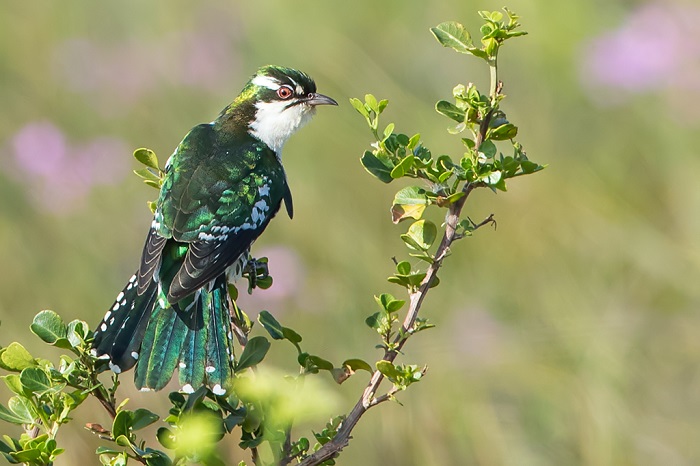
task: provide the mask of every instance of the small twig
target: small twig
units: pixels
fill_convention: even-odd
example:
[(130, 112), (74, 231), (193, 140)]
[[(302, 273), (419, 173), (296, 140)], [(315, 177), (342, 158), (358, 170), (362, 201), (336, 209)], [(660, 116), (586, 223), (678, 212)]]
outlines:
[(99, 390), (94, 393), (93, 391), (94, 395), (102, 405), (107, 411), (113, 420), (116, 416), (116, 409), (113, 403), (106, 399), (105, 399), (103, 394)]

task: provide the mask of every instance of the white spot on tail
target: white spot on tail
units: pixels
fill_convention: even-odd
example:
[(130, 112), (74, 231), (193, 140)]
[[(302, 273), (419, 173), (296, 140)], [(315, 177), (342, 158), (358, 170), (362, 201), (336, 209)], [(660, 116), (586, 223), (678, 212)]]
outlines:
[(195, 390), (194, 389), (191, 384), (185, 384), (182, 388), (181, 390), (185, 393), (190, 394), (194, 393)]
[(111, 314), (111, 310), (108, 310), (105, 314), (103, 320), (105, 321), (109, 318)]
[(107, 330), (107, 324), (103, 322), (100, 327), (101, 331), (103, 331), (103, 332)]
[(120, 292), (116, 299), (116, 301), (121, 301), (124, 296), (124, 292), (122, 292), (124, 291)]
[(205, 372), (210, 373), (214, 372), (217, 369), (213, 366), (206, 366), (205, 371)]
[(226, 392), (226, 390), (222, 388), (220, 384), (216, 384), (211, 390), (215, 395), (220, 396), (224, 395)]
[(180, 369), (185, 369), (187, 367), (185, 363), (181, 362), (180, 362), (178, 366), (179, 366)]
[(139, 354), (136, 352), (131, 352), (131, 355), (133, 359), (138, 360)]
[(121, 368), (111, 362), (109, 362), (109, 367), (114, 373), (119, 374), (121, 373)]

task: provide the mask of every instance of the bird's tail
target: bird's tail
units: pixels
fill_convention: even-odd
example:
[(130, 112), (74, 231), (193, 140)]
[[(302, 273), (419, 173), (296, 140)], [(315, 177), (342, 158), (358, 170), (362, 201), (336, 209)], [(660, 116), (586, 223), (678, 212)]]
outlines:
[(179, 381), (184, 392), (192, 392), (200, 386), (206, 384), (217, 395), (225, 394), (225, 384), (233, 374), (233, 344), (228, 305), (227, 277), (223, 274), (190, 296), (172, 305), (167, 301), (166, 291), (159, 287), (153, 305), (153, 310), (144, 333), (136, 367), (135, 383), (138, 388), (144, 390), (160, 390), (168, 383), (177, 367), (179, 370)]
[(228, 294), (226, 276), (222, 275), (194, 294), (173, 305), (167, 301), (166, 293), (157, 281), (153, 280), (144, 293), (138, 296), (135, 275), (131, 278), (95, 331), (92, 354), (100, 358), (109, 359), (109, 368), (118, 374), (136, 365), (135, 384), (140, 390), (161, 390), (169, 381), (179, 367), (179, 382), (184, 392), (191, 392), (206, 383), (215, 394), (224, 394), (226, 382), (233, 376), (233, 341), (228, 306)]
[(95, 331), (93, 345), (93, 354), (100, 358), (109, 359), (109, 368), (118, 373), (131, 369), (137, 362), (140, 348), (149, 318), (152, 312), (158, 289), (157, 282), (152, 282), (142, 295), (138, 295), (137, 290), (137, 278), (135, 274), (130, 279), (125, 288), (120, 292), (111, 308), (107, 312)]

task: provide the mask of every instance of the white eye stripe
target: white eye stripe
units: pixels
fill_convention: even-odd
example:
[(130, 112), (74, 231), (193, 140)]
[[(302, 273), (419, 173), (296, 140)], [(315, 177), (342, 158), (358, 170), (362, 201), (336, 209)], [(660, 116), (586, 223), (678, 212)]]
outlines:
[(251, 81), (254, 85), (267, 88), (273, 90), (278, 90), (282, 85), (275, 79), (271, 77), (262, 75), (258, 75)]

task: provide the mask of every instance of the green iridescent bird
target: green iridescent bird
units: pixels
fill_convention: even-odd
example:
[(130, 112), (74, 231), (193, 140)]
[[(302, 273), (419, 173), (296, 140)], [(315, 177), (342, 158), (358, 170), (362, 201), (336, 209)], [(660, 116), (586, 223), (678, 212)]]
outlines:
[(281, 161), (281, 150), (287, 139), (310, 119), (318, 105), (338, 105), (332, 98), (317, 93), (314, 81), (306, 74), (290, 68), (267, 66), (258, 70), (239, 95), (213, 122), (196, 126), (184, 138), (166, 164), (164, 180), (137, 273), (133, 275), (97, 328), (93, 345), (93, 355), (109, 360), (109, 367), (118, 374), (135, 366), (135, 385), (142, 390), (160, 390), (167, 384), (177, 368), (183, 392), (191, 392), (205, 384), (216, 394), (225, 394), (227, 382), (233, 374), (233, 344), (226, 283), (240, 277), (251, 246), (285, 202), (288, 215), (292, 217), (292, 198)]

